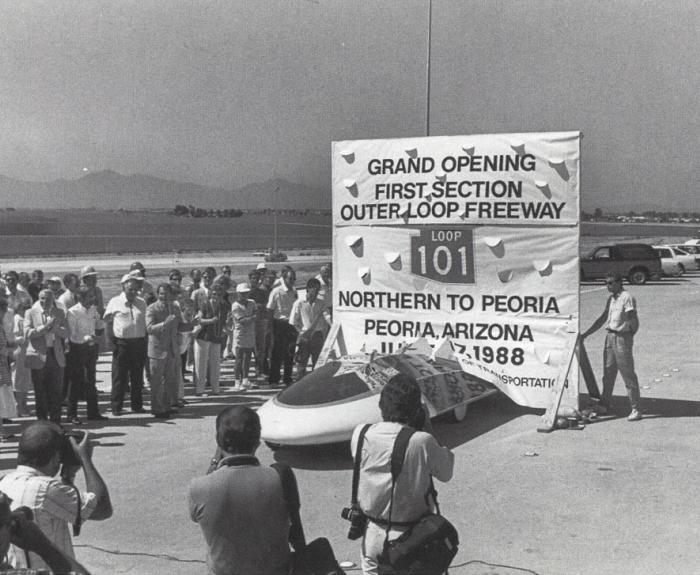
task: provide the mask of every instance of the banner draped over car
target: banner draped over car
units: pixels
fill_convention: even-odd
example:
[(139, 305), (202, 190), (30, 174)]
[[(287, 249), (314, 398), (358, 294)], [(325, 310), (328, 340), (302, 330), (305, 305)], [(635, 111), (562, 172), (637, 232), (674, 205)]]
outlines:
[[(340, 323), (348, 351), (375, 350), (387, 354), (403, 343), (422, 337), (433, 343), (448, 338), (517, 403), (533, 407), (547, 407), (562, 363), (566, 341), (579, 329), (579, 218), (580, 132), (482, 135), (333, 142), (334, 321)], [(578, 395), (578, 371), (573, 368), (562, 403), (576, 406)]]

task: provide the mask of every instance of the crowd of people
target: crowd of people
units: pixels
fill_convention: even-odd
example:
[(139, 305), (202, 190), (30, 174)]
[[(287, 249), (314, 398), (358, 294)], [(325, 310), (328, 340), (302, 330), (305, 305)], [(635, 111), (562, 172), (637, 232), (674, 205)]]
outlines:
[[(154, 286), (147, 278), (144, 265), (136, 260), (120, 280), (121, 292), (106, 301), (94, 266), (86, 266), (79, 272), (45, 278), (42, 269), (30, 274), (7, 271), (0, 282), (0, 417), (6, 423), (16, 417), (32, 416), (27, 397), (34, 391), (36, 419), (82, 426), (78, 409), (80, 401), (86, 402), (86, 420), (99, 422), (108, 418), (100, 410), (95, 379), (99, 352), (112, 350), (110, 405), (113, 417), (122, 416), (127, 400), (132, 413), (145, 413), (143, 390), (147, 381), (150, 387), (150, 411), (155, 418), (167, 419), (185, 405), (185, 385), (190, 366), (195, 396), (220, 394), (221, 361), (235, 360), (235, 379), (231, 391), (242, 393), (250, 389), (290, 384), (315, 365), (332, 320), (332, 265), (324, 263), (317, 276), (308, 280), (303, 297), (297, 291), (295, 269), (286, 265), (279, 275), (261, 263), (239, 283), (232, 276), (232, 267), (192, 269), (186, 279), (178, 268), (169, 270), (168, 280)], [(0, 439), (8, 438), (0, 422)]]

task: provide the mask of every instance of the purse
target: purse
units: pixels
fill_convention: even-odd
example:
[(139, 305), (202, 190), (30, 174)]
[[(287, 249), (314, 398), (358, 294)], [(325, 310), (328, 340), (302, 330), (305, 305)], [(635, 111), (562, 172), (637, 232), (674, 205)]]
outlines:
[(378, 559), (378, 575), (440, 575), (446, 572), (458, 550), (459, 538), (457, 530), (440, 512), (435, 489), (431, 475), (428, 496), (432, 496), (435, 505), (436, 513), (428, 513), (395, 540), (389, 541), (389, 535), (392, 525), (391, 515), (392, 515), (395, 483), (402, 469), (408, 443), (415, 430), (409, 427), (403, 427), (396, 439), (392, 450), (391, 463), (392, 482), (389, 511), (389, 516), (383, 550)]

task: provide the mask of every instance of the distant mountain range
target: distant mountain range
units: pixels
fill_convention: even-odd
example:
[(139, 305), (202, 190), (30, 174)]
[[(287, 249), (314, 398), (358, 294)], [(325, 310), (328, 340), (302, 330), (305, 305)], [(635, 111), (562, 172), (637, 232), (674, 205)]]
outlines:
[(178, 204), (207, 208), (226, 209), (235, 208), (244, 210), (270, 208), (274, 207), (275, 195), (278, 209), (331, 209), (331, 191), (312, 188), (278, 179), (252, 184), (233, 190), (167, 180), (145, 175), (123, 175), (111, 170), (87, 174), (76, 180), (61, 179), (50, 182), (31, 182), (0, 176), (0, 208), (89, 208), (112, 209), (169, 209)]

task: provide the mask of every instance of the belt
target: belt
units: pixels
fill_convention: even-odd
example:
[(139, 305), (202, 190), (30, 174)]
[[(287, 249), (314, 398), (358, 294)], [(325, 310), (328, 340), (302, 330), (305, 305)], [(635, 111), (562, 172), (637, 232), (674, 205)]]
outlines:
[[(420, 518), (412, 521), (406, 521), (402, 522), (396, 521), (392, 521), (391, 524), (392, 526), (401, 527), (408, 527), (412, 526), (416, 524), (420, 521)], [(384, 519), (372, 517), (367, 515), (367, 518), (372, 522), (380, 526), (385, 527), (389, 525), (389, 521)]]

